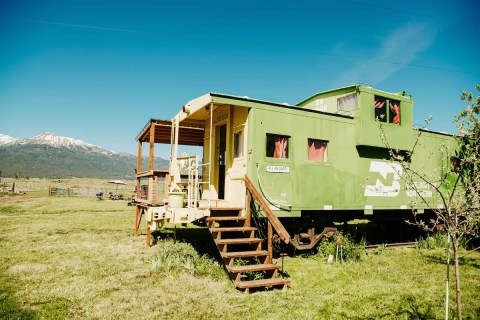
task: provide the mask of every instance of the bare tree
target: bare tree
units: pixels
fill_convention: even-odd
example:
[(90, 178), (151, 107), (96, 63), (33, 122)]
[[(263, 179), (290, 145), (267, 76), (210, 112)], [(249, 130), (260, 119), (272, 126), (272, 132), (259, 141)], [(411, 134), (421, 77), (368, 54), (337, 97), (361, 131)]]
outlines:
[[(414, 212), (415, 219), (413, 223), (425, 230), (433, 231), (441, 225), (448, 234), (446, 292), (446, 300), (445, 315), (448, 320), (449, 282), (450, 248), (453, 247), (453, 256), (455, 276), (457, 315), (458, 319), (462, 319), (461, 285), (459, 261), (461, 257), (459, 253), (460, 245), (466, 237), (479, 236), (480, 218), (480, 122), (479, 118), (480, 106), (480, 94), (476, 99), (472, 93), (463, 91), (461, 99), (466, 103), (465, 109), (455, 116), (454, 121), (458, 130), (458, 135), (453, 137), (451, 143), (446, 142), (439, 151), (442, 156), (442, 165), (434, 171), (422, 169), (414, 165), (411, 160), (415, 153), (422, 135), (426, 131), (418, 130), (415, 144), (411, 150), (405, 152), (393, 148), (389, 145), (382, 123), (379, 123), (381, 138), (389, 150), (391, 159), (400, 164), (403, 171), (400, 175), (405, 184), (406, 191), (415, 193), (415, 199), (434, 212), (434, 218), (429, 221), (419, 220)], [(433, 191), (434, 197), (429, 197), (425, 192), (425, 185)], [(476, 85), (476, 89), (480, 92), (480, 85)], [(432, 198), (438, 199), (435, 203)], [(428, 126), (429, 118), (426, 122)]]

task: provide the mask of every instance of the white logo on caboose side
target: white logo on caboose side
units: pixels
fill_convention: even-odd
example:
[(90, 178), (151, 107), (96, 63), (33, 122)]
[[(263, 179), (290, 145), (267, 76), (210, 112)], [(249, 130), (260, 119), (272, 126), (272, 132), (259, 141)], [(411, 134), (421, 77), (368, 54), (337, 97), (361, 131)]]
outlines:
[(371, 161), (369, 172), (379, 173), (385, 181), (387, 179), (387, 175), (393, 174), (393, 180), (391, 185), (385, 185), (381, 180), (377, 178), (375, 185), (365, 185), (365, 191), (364, 196), (373, 197), (395, 197), (399, 195), (400, 189), (400, 178), (403, 173), (403, 169), (399, 164), (395, 163), (390, 163), (375, 161)]

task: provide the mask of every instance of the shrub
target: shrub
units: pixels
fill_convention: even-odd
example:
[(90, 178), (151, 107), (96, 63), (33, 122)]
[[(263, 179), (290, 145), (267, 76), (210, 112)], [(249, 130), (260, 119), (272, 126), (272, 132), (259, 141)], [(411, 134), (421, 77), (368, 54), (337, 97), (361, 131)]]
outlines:
[[(442, 233), (438, 232), (426, 237), (427, 238), (420, 238), (418, 241), (417, 248), (420, 249), (446, 249), (448, 245), (448, 237), (447, 233)], [(461, 242), (460, 243), (460, 248), (466, 249), (468, 240), (464, 238), (463, 238)]]
[[(321, 241), (317, 248), (317, 252), (316, 256), (323, 259), (327, 259), (329, 255), (337, 256), (337, 260), (346, 262), (349, 261), (360, 261), (364, 259), (365, 253), (365, 240), (362, 239), (359, 243), (355, 242), (351, 236), (347, 234), (345, 235), (338, 231), (333, 237), (324, 237)], [(338, 254), (337, 251), (337, 241), (338, 243)]]
[(170, 240), (158, 241), (158, 250), (151, 259), (152, 269), (157, 272), (165, 276), (174, 276), (181, 273), (185, 273), (200, 277), (206, 276), (212, 278), (219, 279), (225, 276), (223, 270), (217, 262), (204, 255), (199, 255), (191, 245), (181, 242), (174, 242)]

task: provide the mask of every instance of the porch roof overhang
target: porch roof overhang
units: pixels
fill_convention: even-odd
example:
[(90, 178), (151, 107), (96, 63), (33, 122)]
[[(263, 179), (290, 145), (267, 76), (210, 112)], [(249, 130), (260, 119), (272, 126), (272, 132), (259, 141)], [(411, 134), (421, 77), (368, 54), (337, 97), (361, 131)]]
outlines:
[[(150, 135), (152, 132), (154, 143), (159, 143), (170, 144), (171, 142), (172, 121), (168, 120), (151, 119), (149, 121), (138, 135), (136, 139), (139, 142), (150, 142)], [(180, 122), (179, 130), (178, 145), (203, 146), (204, 142), (204, 134), (205, 130), (203, 121), (185, 120)]]

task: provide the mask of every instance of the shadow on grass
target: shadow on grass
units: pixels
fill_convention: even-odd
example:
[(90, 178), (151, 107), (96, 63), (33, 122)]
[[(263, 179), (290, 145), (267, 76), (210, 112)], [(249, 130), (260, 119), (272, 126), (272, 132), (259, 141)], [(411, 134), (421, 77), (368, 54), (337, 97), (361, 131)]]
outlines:
[(436, 319), (434, 312), (435, 308), (435, 304), (427, 302), (421, 298), (411, 295), (406, 295), (401, 297), (397, 307), (393, 308), (386, 306), (377, 306), (375, 314), (359, 317), (354, 319), (367, 319), (371, 320), (376, 319), (398, 319), (421, 320), (425, 320)]
[(467, 256), (460, 259), (460, 265), (465, 265), (473, 268), (480, 269), (480, 264), (478, 260), (478, 259), (473, 258)]
[[(477, 259), (467, 256), (459, 259), (460, 265), (461, 266), (468, 266), (473, 268), (480, 269), (480, 264)], [(446, 257), (433, 254), (427, 254), (429, 253), (425, 254), (424, 253), (424, 258), (429, 262), (444, 265), (446, 264)], [(453, 254), (452, 253), (450, 265), (454, 266)]]
[(21, 307), (20, 303), (16, 301), (13, 295), (14, 291), (13, 289), (14, 285), (9, 282), (9, 278), (2, 274), (0, 277), (0, 319), (35, 319), (37, 318), (36, 314), (32, 311)]
[(439, 255), (435, 253), (427, 253), (423, 254), (423, 256), (426, 261), (431, 263), (445, 265), (446, 261), (446, 257)]
[(436, 319), (433, 311), (434, 305), (423, 300), (417, 297), (411, 295), (407, 295), (402, 297), (397, 311), (395, 314), (396, 317), (404, 316), (408, 319), (420, 319), (418, 320)]

